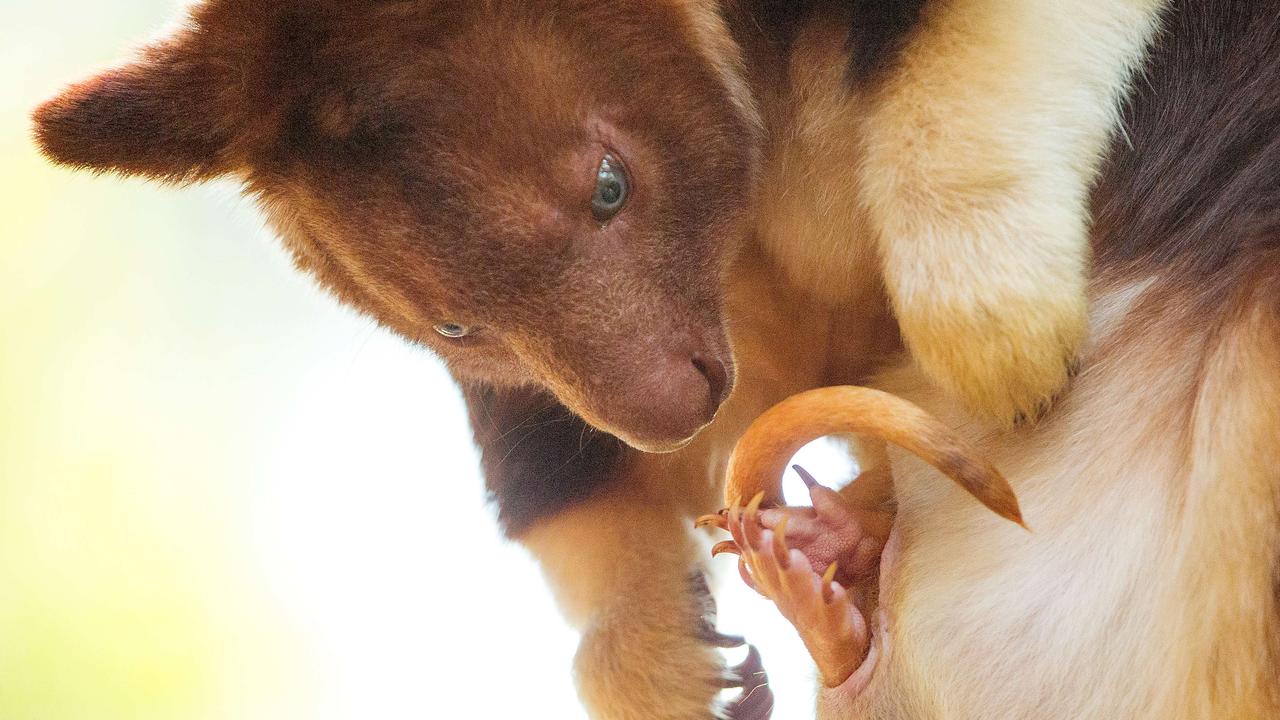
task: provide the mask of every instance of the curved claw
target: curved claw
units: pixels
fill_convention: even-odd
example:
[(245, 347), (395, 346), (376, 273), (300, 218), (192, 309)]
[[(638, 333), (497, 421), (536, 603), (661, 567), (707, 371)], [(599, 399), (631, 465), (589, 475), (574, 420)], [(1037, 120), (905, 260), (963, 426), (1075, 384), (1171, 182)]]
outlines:
[(830, 604), (833, 598), (833, 593), (832, 584), (838, 570), (838, 561), (834, 561), (829, 566), (824, 573), (821, 580), (821, 588), (822, 598), (824, 603)]
[(790, 568), (789, 549), (786, 543), (786, 530), (790, 520), (790, 515), (784, 517), (777, 524), (774, 529), (774, 540), (772, 545), (775, 561), (783, 570)]
[(696, 572), (691, 575), (690, 581), (692, 590), (697, 597), (701, 599), (703, 606), (697, 629), (697, 637), (704, 642), (715, 647), (729, 649), (740, 647), (746, 644), (746, 638), (736, 635), (729, 635), (719, 632), (716, 628), (716, 605), (705, 577), (702, 573)]
[[(722, 717), (732, 720), (769, 720), (773, 705), (773, 696), (768, 687), (768, 681), (759, 652), (754, 646), (748, 646), (748, 654), (742, 663), (728, 669), (723, 678), (721, 688), (742, 688), (743, 692), (724, 706)], [(744, 637), (721, 633), (715, 628), (716, 620), (715, 602), (703, 573), (696, 572), (690, 575), (691, 591), (703, 600), (703, 611), (698, 623), (697, 637), (710, 645), (721, 648), (736, 648), (747, 644)]]
[(804, 468), (798, 464), (793, 464), (792, 468), (798, 475), (807, 487), (811, 490), (819, 484), (815, 477)]
[(709, 633), (703, 635), (701, 639), (713, 646), (725, 649), (731, 649), (740, 647), (747, 644), (745, 637), (738, 635), (728, 635), (712, 629)]
[(742, 521), (742, 514), (743, 508), (739, 501), (736, 500), (728, 506), (726, 516), (729, 530), (735, 537), (735, 539), (739, 539), (737, 531)]
[(729, 720), (768, 720), (772, 712), (774, 700), (760, 654), (756, 647), (752, 645), (744, 661), (730, 670), (732, 676), (730, 687), (742, 687), (742, 693), (724, 707), (725, 717)]
[(742, 551), (739, 545), (734, 540), (726, 540), (715, 544), (711, 550), (711, 556), (714, 557), (724, 553), (729, 553), (737, 555), (741, 555)]
[(727, 518), (728, 512), (727, 507), (715, 514), (704, 515), (699, 517), (695, 520), (695, 528), (715, 527), (722, 530), (728, 530), (728, 520)]

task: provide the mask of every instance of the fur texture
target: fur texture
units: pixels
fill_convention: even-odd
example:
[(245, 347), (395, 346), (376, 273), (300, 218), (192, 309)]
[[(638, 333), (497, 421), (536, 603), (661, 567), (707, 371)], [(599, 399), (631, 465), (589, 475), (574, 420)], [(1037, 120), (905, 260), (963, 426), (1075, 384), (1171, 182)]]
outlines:
[(862, 198), (879, 241), (885, 281), (907, 344), (925, 374), (981, 414), (1006, 421), (1040, 414), (1064, 384), (1085, 330), (1085, 289), (1088, 255), (1086, 200), (1100, 158), (1114, 127), (1117, 104), (1156, 27), (1161, 0), (1091, 0), (1087, 2), (964, 0), (930, 4), (889, 79), (875, 88), (863, 131)]
[(901, 560), (890, 599), (894, 652), (865, 695), (852, 699), (824, 692), (822, 718), (1263, 718), (1280, 716), (1280, 417), (1273, 403), (1280, 385), (1280, 185), (1271, 169), (1280, 163), (1280, 17), (1262, 3), (1225, 0), (1211, 3), (1176, 2), (1124, 116), (1124, 135), (1113, 144), (1093, 201), (1098, 220), (1092, 237), (1100, 267), (1091, 287), (1091, 327), (1080, 374), (1058, 408), (1036, 429), (1002, 430), (962, 409), (909, 366), (884, 375), (880, 385), (922, 403), (979, 443), (1015, 486), (1035, 533), (1029, 538), (984, 514), (910, 458), (898, 458)]
[[(930, 483), (903, 472), (904, 567), (891, 630), (901, 650), (849, 714), (894, 717), (1138, 717), (1265, 717), (1275, 707), (1275, 416), (1262, 400), (1275, 390), (1275, 217), (1276, 113), (1275, 14), (1243, 0), (1177, 3), (1151, 72), (1153, 90), (1132, 97), (1127, 144), (1114, 145), (1098, 190), (1093, 328), (1080, 380), (1042, 428), (1003, 427), (1057, 391), (1081, 333), (1086, 198), (1127, 76), (1154, 30), (1159, 3), (1095, 1), (1071, 10), (1054, 2), (697, 1), (379, 2), (210, 0), (183, 30), (125, 65), (71, 88), (36, 112), (36, 136), (50, 157), (69, 165), (187, 182), (230, 173), (243, 179), (303, 268), (339, 297), (444, 357), (465, 387), (502, 522), (537, 556), (567, 615), (584, 633), (577, 683), (595, 718), (705, 720), (723, 683), (721, 661), (702, 636), (705, 601), (689, 588), (701, 546), (685, 519), (715, 508), (729, 448), (753, 417), (792, 392), (823, 385), (865, 383), (900, 353), (898, 320), (919, 364), (884, 381), (966, 428), (1017, 486), (1037, 535), (1032, 544)], [(605, 152), (621, 154), (635, 190), (625, 210), (603, 226), (587, 212), (596, 168)], [(451, 321), (482, 330), (457, 342), (430, 329)], [(713, 386), (714, 362), (737, 387), (721, 406)], [(603, 434), (642, 448), (682, 448), (668, 455), (645, 455)]]

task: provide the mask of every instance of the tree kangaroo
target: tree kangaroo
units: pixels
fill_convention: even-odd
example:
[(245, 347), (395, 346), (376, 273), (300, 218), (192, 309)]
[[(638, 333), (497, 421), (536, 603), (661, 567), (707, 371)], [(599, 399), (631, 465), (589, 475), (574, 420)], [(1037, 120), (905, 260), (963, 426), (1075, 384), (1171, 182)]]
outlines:
[(1064, 382), (1084, 331), (1086, 199), (1130, 73), (1155, 30), (1161, 4), (1152, 0), (986, 2), (979, 0), (619, 0), (486, 0), (211, 0), (194, 6), (187, 24), (126, 63), (73, 86), (35, 112), (36, 138), (51, 159), (71, 166), (185, 182), (230, 175), (243, 181), (302, 268), (337, 296), (445, 359), (465, 391), (503, 527), (537, 556), (566, 614), (584, 633), (576, 664), (582, 698), (599, 718), (703, 718), (725, 711), (744, 718), (767, 711), (767, 692), (719, 709), (714, 698), (728, 680), (715, 646), (734, 642), (712, 630), (692, 516), (716, 507), (725, 459), (747, 422), (774, 402), (805, 387), (865, 381), (907, 345), (924, 377), (999, 428), (1036, 416)]

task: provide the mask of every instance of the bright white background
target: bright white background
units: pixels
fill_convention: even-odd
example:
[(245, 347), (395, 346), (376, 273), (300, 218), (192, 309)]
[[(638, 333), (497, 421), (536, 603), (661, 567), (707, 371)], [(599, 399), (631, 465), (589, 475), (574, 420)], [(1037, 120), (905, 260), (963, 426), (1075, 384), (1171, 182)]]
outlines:
[[(0, 716), (6, 720), (394, 720), (400, 718), (581, 718), (568, 670), (577, 638), (559, 617), (528, 555), (500, 538), (485, 499), (460, 397), (437, 361), (334, 303), (296, 273), (249, 206), (228, 185), (179, 190), (51, 169), (37, 157), (28, 139), (27, 113), (58, 86), (114, 59), (172, 19), (176, 4), (161, 0), (44, 2), (9, 0), (0, 9), (0, 352)], [(774, 611), (735, 581), (731, 558), (722, 558), (721, 629), (745, 633), (762, 648), (779, 699), (778, 720), (812, 717), (812, 670), (795, 636)], [(838, 451), (817, 445), (804, 461), (821, 477), (837, 478), (847, 471)]]

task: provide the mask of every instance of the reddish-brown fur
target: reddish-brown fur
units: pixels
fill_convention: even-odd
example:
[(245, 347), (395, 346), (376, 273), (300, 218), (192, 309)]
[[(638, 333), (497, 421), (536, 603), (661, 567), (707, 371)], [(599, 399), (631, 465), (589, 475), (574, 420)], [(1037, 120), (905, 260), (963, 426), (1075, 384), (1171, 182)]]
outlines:
[[(337, 295), (444, 357), (460, 378), (503, 387), (542, 385), (591, 422), (644, 446), (678, 444), (711, 418), (699, 364), (720, 363), (733, 378), (718, 296), (724, 249), (740, 231), (752, 176), (752, 127), (735, 111), (708, 64), (689, 43), (670, 41), (684, 31), (672, 8), (635, 2), (610, 9), (582, 1), (496, 7), (471, 2), (256, 3), (227, 0), (198, 7), (189, 28), (145, 52), (142, 60), (76, 86), (36, 112), (37, 137), (49, 155), (67, 164), (181, 181), (235, 173), (259, 199), (301, 265)], [(603, 227), (589, 212), (595, 169), (607, 151), (622, 157), (634, 190), (624, 213)], [(430, 328), (449, 321), (483, 328), (462, 341), (443, 341)], [(664, 77), (682, 76), (681, 92), (672, 92)]]

